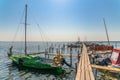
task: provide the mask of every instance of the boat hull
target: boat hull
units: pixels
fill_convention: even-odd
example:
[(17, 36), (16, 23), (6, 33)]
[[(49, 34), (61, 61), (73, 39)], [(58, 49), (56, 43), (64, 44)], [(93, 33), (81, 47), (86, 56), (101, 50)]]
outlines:
[(14, 64), (18, 67), (20, 68), (18, 69), (28, 69), (32, 71), (34, 70), (38, 72), (44, 73), (51, 74), (59, 75), (64, 74), (65, 70), (64, 71), (61, 67), (53, 66), (52, 66), (49, 64), (44, 63), (39, 61), (41, 58), (37, 56), (37, 57), (23, 56), (12, 56), (10, 57)]

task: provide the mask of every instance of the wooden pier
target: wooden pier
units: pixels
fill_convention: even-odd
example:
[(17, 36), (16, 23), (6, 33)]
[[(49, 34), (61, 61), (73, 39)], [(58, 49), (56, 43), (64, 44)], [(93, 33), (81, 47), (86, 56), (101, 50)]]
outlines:
[(77, 69), (76, 80), (95, 80), (92, 70), (89, 58), (87, 51), (87, 49), (84, 43), (83, 45), (81, 57), (79, 61), (78, 68)]

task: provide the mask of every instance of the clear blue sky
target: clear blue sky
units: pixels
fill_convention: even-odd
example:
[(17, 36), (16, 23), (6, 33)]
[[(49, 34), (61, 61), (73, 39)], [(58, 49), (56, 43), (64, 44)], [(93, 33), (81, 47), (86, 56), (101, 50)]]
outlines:
[[(19, 23), (20, 23), (20, 26), (17, 36), (15, 40), (23, 40), (24, 38), (23, 34), (24, 30), (24, 25), (21, 23), (24, 23), (24, 19), (22, 16), (24, 9), (26, 2), (28, 5), (28, 40), (41, 40), (40, 34), (39, 31), (42, 31), (38, 29), (35, 23), (37, 22), (40, 26), (42, 30), (45, 34), (43, 34), (43, 37), (47, 35), (51, 41), (73, 41), (77, 40), (78, 35), (83, 41), (86, 37), (88, 41), (89, 40), (96, 40), (100, 41), (102, 40), (106, 40), (106, 36), (104, 27), (102, 19), (104, 17), (106, 21), (107, 26), (110, 38), (110, 40), (120, 40), (119, 33), (120, 35), (120, 0), (0, 0), (0, 41), (9, 41), (13, 40), (13, 36), (14, 36)], [(44, 39), (47, 40), (48, 40), (48, 38)], [(21, 37), (19, 36), (20, 34), (21, 36)]]

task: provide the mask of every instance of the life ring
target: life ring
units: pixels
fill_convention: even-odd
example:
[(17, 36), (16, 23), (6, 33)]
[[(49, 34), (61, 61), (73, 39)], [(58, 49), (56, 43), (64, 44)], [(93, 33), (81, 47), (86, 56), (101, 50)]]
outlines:
[(59, 66), (61, 63), (61, 61), (63, 57), (63, 55), (59, 54), (57, 55), (53, 58), (53, 64), (57, 66)]

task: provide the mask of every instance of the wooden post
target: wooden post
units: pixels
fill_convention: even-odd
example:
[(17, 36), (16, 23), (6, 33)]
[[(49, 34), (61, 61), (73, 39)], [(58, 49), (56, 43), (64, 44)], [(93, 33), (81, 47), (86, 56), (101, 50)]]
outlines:
[(60, 48), (60, 44), (58, 47), (58, 52), (61, 53)]
[(115, 44), (115, 45), (117, 49), (117, 41)]
[(45, 60), (46, 58), (47, 50), (45, 48)]
[(82, 50), (83, 46), (81, 46), (81, 52), (82, 54)]
[(97, 69), (95, 69), (95, 80), (97, 80)]
[(38, 53), (40, 50), (40, 46), (38, 44)]
[(79, 62), (80, 56), (79, 49), (78, 52), (78, 64)]
[(46, 53), (48, 56), (48, 60), (49, 58), (48, 49), (47, 47)]
[(52, 53), (54, 53), (54, 47), (52, 45)]
[(56, 48), (57, 55), (59, 53), (58, 48)]
[(51, 53), (51, 47), (49, 47), (48, 50), (49, 53)]
[(77, 63), (75, 63), (75, 68), (77, 74)]
[(72, 47), (70, 47), (70, 64), (72, 67)]

